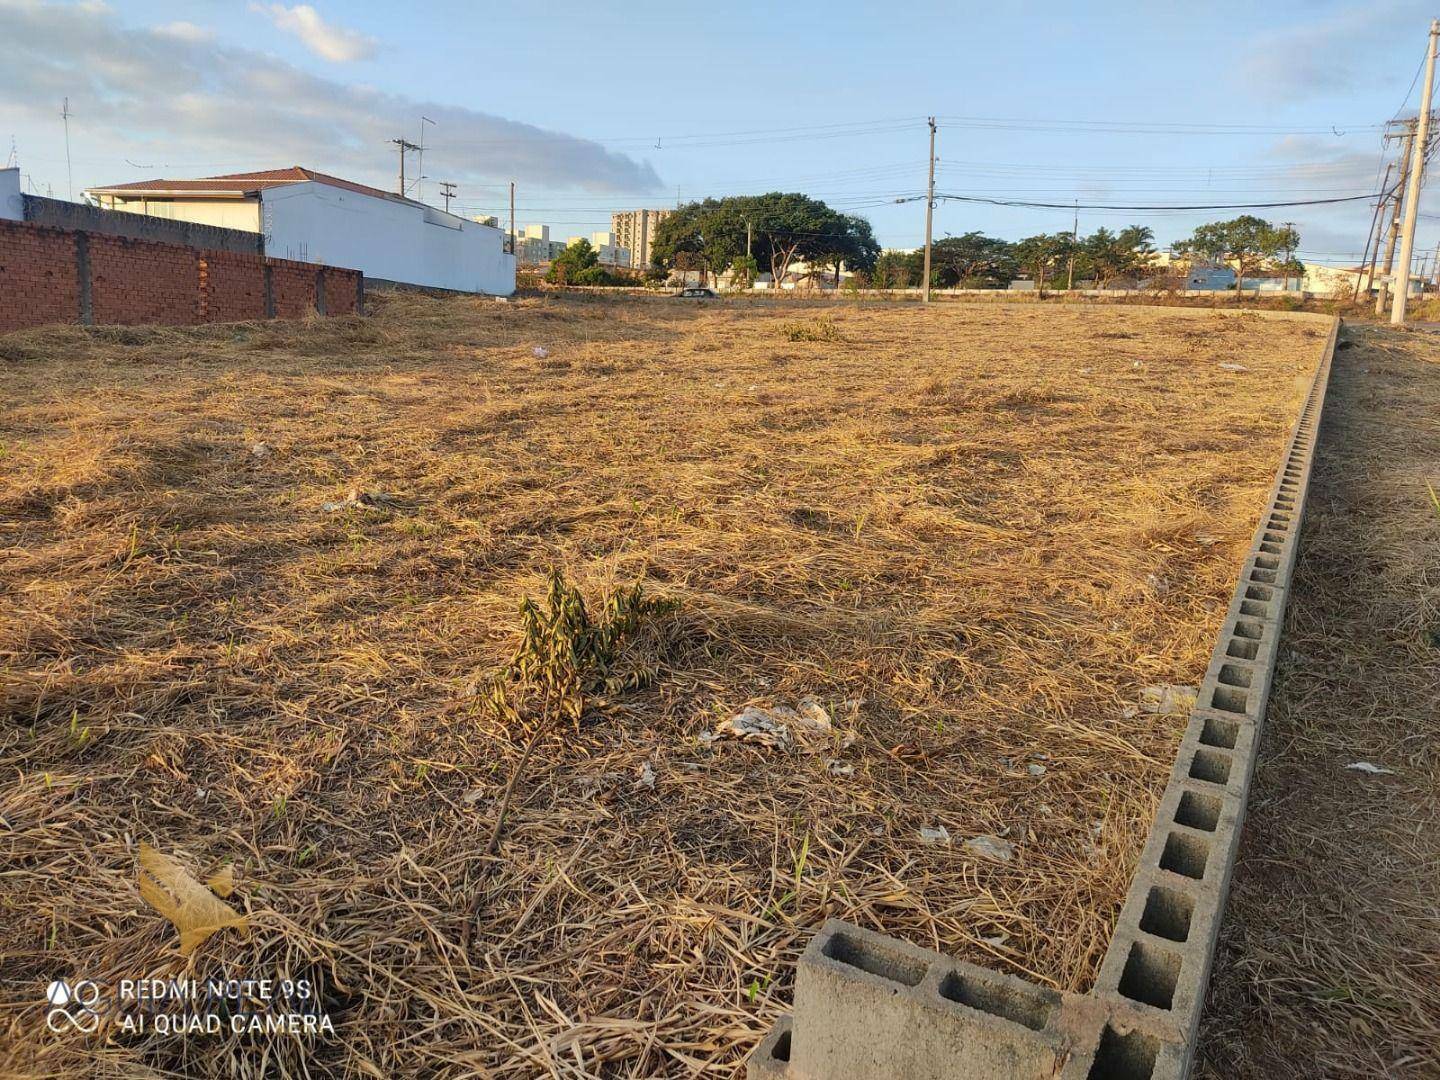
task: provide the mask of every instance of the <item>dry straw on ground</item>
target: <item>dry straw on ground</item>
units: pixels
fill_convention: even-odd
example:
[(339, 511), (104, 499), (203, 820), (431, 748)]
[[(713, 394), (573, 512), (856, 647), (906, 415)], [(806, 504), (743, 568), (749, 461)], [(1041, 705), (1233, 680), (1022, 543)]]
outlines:
[[(1092, 980), (1183, 722), (1126, 711), (1144, 685), (1198, 679), (1324, 328), (1217, 312), (1019, 307), (768, 307), (553, 298), (512, 303), (387, 299), (372, 318), (188, 329), (54, 329), (0, 340), (4, 465), (0, 478), (0, 646), (3, 681), (3, 1063), (21, 1074), (292, 1076), (728, 1076), (787, 1000), (793, 959), (825, 915), (836, 915), (1063, 988)], [(516, 648), (521, 599), (542, 594), (556, 567), (593, 602), (634, 581), (678, 605), (644, 637), (649, 686), (618, 692), (540, 740), (515, 792), (498, 855), (484, 847), (525, 738), (487, 708), (484, 686)], [(96, 978), (217, 974), (313, 978), (340, 1033), (333, 1039), (57, 1037), (42, 1030), (39, 994), (57, 973)], [(168, 923), (139, 899), (134, 868), (141, 841), (183, 859), (198, 879), (230, 863), (249, 934), (217, 933), (187, 963)], [(826, 706), (837, 731), (787, 747), (698, 738), (747, 705), (794, 705), (809, 696)], [(1010, 862), (981, 858), (961, 843), (983, 833), (1016, 845)]]

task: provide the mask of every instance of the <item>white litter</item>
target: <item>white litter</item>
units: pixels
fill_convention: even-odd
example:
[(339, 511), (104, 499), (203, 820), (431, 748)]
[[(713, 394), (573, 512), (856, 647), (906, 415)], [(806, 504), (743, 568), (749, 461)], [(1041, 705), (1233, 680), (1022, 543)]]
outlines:
[(701, 734), (701, 742), (710, 743), (727, 739), (756, 743), (778, 749), (787, 749), (793, 743), (788, 726), (778, 721), (771, 712), (755, 706), (748, 706), (738, 714), (723, 722), (712, 732)]
[(1218, 365), (1219, 368), (1228, 372), (1246, 372), (1249, 370), (1246, 366), (1236, 363), (1225, 362)]
[(951, 842), (951, 835), (943, 824), (942, 825), (936, 828), (922, 827), (919, 831), (919, 837), (923, 843), (948, 846)]
[(787, 706), (766, 707), (751, 705), (722, 723), (711, 732), (702, 733), (699, 737), (701, 744), (710, 745), (720, 740), (732, 739), (766, 745), (776, 749), (788, 749), (798, 738), (803, 741), (830, 735), (834, 730), (831, 718), (826, 708), (813, 698), (807, 697), (800, 700), (794, 708)]
[(651, 762), (648, 760), (643, 763), (640, 775), (635, 784), (636, 787), (642, 787), (650, 789), (654, 789), (656, 781), (656, 774)]
[(1031, 764), (1027, 766), (1027, 771), (1031, 777), (1039, 777), (1044, 775), (1046, 771), (1045, 766), (1037, 764)]
[(854, 768), (853, 764), (842, 763), (837, 759), (829, 759), (826, 764), (827, 771), (832, 775), (848, 777), (854, 775)]
[(1394, 775), (1394, 770), (1383, 767), (1367, 761), (1358, 761), (1346, 765), (1345, 769), (1361, 772), (1373, 775)]
[(965, 849), (981, 856), (1001, 861), (1009, 861), (1013, 858), (1015, 850), (1015, 844), (991, 835), (981, 835), (966, 840), (963, 845)]

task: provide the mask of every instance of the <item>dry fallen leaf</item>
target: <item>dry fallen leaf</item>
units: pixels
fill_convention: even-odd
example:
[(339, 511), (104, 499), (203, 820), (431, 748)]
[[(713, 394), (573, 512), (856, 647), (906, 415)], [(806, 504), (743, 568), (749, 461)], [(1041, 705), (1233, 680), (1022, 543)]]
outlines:
[(187, 956), (214, 932), (229, 926), (243, 930), (247, 927), (246, 918), (222, 901), (216, 893), (226, 896), (233, 890), (233, 873), (228, 866), (212, 878), (209, 887), (195, 879), (178, 860), (142, 843), (139, 855), (139, 887), (141, 895), (154, 909), (172, 922), (180, 933), (180, 953)]

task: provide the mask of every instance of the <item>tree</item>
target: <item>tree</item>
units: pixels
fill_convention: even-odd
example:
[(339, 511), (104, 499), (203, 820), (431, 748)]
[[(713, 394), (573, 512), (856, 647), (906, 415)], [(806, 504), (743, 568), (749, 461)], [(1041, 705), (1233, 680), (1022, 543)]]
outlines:
[(847, 267), (852, 271), (869, 272), (875, 265), (880, 256), (880, 249), (868, 221), (857, 216), (837, 215), (837, 231), (830, 235), (817, 238), (813, 249), (807, 257), (807, 262), (814, 268), (833, 268), (838, 286), (842, 269)]
[(758, 264), (752, 256), (746, 255), (741, 255), (733, 259), (730, 266), (732, 287), (750, 288), (758, 277)]
[(905, 288), (917, 281), (920, 272), (916, 267), (916, 254), (912, 252), (885, 251), (876, 258), (871, 274), (872, 284), (879, 289)]
[(558, 284), (575, 283), (580, 274), (598, 264), (598, 256), (588, 239), (580, 238), (572, 242), (553, 260), (545, 278), (547, 282)]
[(1243, 280), (1249, 274), (1276, 265), (1278, 257), (1283, 254), (1287, 259), (1292, 251), (1299, 246), (1299, 233), (1292, 227), (1278, 227), (1254, 215), (1243, 215), (1227, 221), (1207, 223), (1196, 228), (1191, 237), (1174, 245), (1177, 252), (1205, 256), (1220, 265), (1232, 266), (1236, 274), (1236, 298), (1238, 303), (1243, 294)]
[(712, 198), (680, 207), (659, 224), (652, 247), (654, 265), (667, 270), (675, 267), (679, 256), (687, 252), (700, 258), (711, 273), (719, 274), (746, 251), (747, 229), (752, 256), (758, 265), (768, 265), (777, 287), (796, 260), (833, 266), (836, 260), (866, 269), (880, 253), (867, 221), (838, 213), (822, 202), (799, 193), (772, 192), (764, 195)]
[(946, 237), (932, 244), (932, 286), (953, 287), (1004, 288), (1016, 275), (1016, 266), (1011, 247), (1006, 241), (985, 236), (976, 230), (957, 237)]
[(1019, 267), (1031, 275), (1036, 282), (1038, 291), (1043, 297), (1047, 275), (1071, 256), (1074, 247), (1072, 235), (1068, 233), (1040, 234), (1020, 240), (1014, 245), (1013, 254)]
[(1095, 280), (1097, 287), (1106, 288), (1117, 278), (1138, 276), (1148, 268), (1154, 254), (1152, 229), (1142, 226), (1130, 226), (1116, 233), (1102, 227), (1080, 242), (1079, 251), (1086, 272)]

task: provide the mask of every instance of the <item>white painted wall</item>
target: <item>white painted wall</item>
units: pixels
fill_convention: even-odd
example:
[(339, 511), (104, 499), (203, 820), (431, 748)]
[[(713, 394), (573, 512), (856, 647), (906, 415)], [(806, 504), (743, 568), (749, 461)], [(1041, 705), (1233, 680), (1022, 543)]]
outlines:
[(378, 198), (316, 182), (303, 182), (262, 190), (262, 227), (267, 255), (357, 269), (372, 277), (425, 286), (508, 296), (515, 290), (515, 257), (504, 252), (503, 234), (499, 229), (419, 204)]
[(24, 221), (24, 205), (21, 192), (19, 168), (0, 169), (0, 220)]

